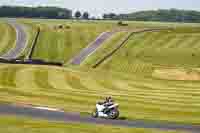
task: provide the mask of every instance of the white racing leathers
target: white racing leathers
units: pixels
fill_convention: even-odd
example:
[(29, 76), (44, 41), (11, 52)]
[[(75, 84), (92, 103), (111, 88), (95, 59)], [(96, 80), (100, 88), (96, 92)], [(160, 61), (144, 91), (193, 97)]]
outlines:
[(97, 105), (96, 103), (96, 108), (94, 112), (92, 112), (92, 116), (96, 118), (97, 117), (112, 119), (117, 119), (119, 117), (119, 113), (118, 106), (120, 105), (116, 104), (112, 103), (113, 104), (108, 103), (102, 104), (98, 103)]

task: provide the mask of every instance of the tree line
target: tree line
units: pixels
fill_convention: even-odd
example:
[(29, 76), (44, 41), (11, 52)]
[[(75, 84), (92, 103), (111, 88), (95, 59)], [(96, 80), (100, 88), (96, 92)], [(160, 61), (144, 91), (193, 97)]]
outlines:
[[(122, 14), (108, 13), (103, 15), (103, 19), (110, 20), (121, 20), (140, 21), (154, 21), (175, 22), (188, 22), (199, 23), (200, 21), (200, 11), (186, 10), (171, 9), (167, 10), (159, 9), (160, 10), (155, 10), (143, 11), (126, 14)], [(90, 19), (90, 13), (86, 12), (81, 13), (80, 11), (76, 11), (73, 15), (72, 10), (63, 8), (53, 7), (33, 7), (13, 6), (0, 6), (0, 17), (16, 17), (35, 18), (39, 18), (60, 19), (69, 19), (73, 18), (80, 19)]]
[(32, 7), (14, 6), (0, 6), (0, 17), (17, 17), (34, 18), (41, 18), (58, 19), (69, 19), (73, 18), (80, 19), (89, 19), (90, 15), (88, 12), (85, 12), (81, 13), (80, 11), (76, 11), (73, 15), (72, 10), (71, 10), (63, 8), (53, 7)]
[(78, 19), (89, 19), (90, 15), (88, 12), (84, 12), (83, 15), (80, 11), (76, 11), (74, 15), (75, 18)]
[(199, 23), (200, 21), (200, 11), (186, 10), (171, 9), (167, 10), (160, 9), (158, 10), (143, 11), (127, 14), (118, 14), (112, 13), (104, 14), (103, 17), (104, 19), (115, 20), (124, 20), (141, 21), (156, 21), (173, 22), (180, 22)]
[(42, 18), (59, 19), (68, 19), (72, 18), (72, 11), (68, 9), (61, 8), (55, 7), (31, 7), (7, 6), (1, 6), (0, 9), (0, 17), (17, 17), (34, 18)]

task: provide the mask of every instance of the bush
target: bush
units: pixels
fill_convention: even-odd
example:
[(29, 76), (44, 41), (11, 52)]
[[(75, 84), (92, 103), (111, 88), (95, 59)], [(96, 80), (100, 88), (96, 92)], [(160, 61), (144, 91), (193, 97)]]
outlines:
[(58, 25), (58, 29), (63, 29), (65, 27), (62, 25)]
[(120, 26), (128, 26), (128, 24), (126, 23), (121, 22), (123, 21), (119, 21), (118, 24)]
[(68, 25), (66, 25), (65, 27), (66, 29), (70, 29), (72, 28)]

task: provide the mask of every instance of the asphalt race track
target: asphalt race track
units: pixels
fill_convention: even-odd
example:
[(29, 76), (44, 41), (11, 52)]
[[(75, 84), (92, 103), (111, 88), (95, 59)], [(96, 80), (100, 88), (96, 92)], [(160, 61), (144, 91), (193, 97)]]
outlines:
[(14, 20), (8, 20), (7, 23), (9, 24), (15, 29), (16, 33), (16, 43), (15, 47), (9, 50), (8, 52), (1, 56), (1, 58), (8, 59), (14, 59), (18, 57), (21, 52), (25, 49), (27, 42), (27, 36), (25, 30), (26, 32), (26, 27), (24, 25), (20, 24), (19, 24)]
[(90, 117), (85, 117), (78, 115), (80, 114), (72, 113), (67, 113), (59, 110), (53, 109), (44, 108), (38, 107), (16, 105), (6, 104), (1, 104), (0, 107), (0, 114), (3, 115), (10, 115), (25, 116), (30, 117), (43, 119), (53, 121), (68, 122), (72, 122), (98, 124), (111, 125), (116, 126), (120, 126), (138, 128), (148, 128), (157, 129), (168, 130), (172, 130), (189, 131), (195, 133), (199, 133), (200, 129), (200, 126), (195, 125), (183, 124), (159, 122), (155, 122), (136, 120), (137, 121), (121, 120), (116, 120), (98, 119)]
[(97, 48), (101, 46), (105, 40), (106, 40), (112, 36), (115, 32), (105, 32), (98, 36), (97, 39), (93, 42), (90, 44), (89, 45), (89, 46), (82, 50), (78, 55), (71, 59), (69, 63), (75, 65), (79, 65), (91, 54), (97, 50)]

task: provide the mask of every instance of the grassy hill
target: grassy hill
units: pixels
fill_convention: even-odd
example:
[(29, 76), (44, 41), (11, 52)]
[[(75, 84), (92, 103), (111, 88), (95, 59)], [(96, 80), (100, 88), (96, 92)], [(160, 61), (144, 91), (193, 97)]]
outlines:
[[(193, 68), (197, 68), (200, 66), (199, 62), (199, 58), (200, 38), (199, 40), (200, 34), (200, 28), (176, 28), (169, 31), (152, 32), (140, 33), (135, 35), (128, 41), (126, 45), (122, 48), (110, 59), (106, 62), (101, 65), (99, 69), (110, 70), (114, 71), (127, 72), (127, 73), (134, 72), (150, 73), (156, 68), (186, 68), (190, 69)], [(92, 56), (96, 56), (95, 54)]]
[(140, 21), (152, 21), (169, 22), (178, 22), (195, 23), (199, 23), (200, 21), (200, 12), (198, 11), (193, 10), (189, 10), (171, 9), (159, 9), (157, 10), (151, 10), (141, 11), (125, 14), (113, 14), (115, 13), (104, 14), (104, 19), (123, 20)]
[(99, 125), (85, 124), (80, 123), (76, 124), (67, 123), (55, 122), (50, 122), (42, 120), (34, 119), (35, 120), (30, 120), (30, 118), (20, 118), (8, 116), (1, 116), (0, 119), (0, 128), (2, 132), (7, 133), (11, 133), (15, 132), (16, 133), (33, 133), (37, 132), (48, 133), (61, 133), (66, 132), (77, 133), (81, 132), (82, 133), (99, 133), (99, 130), (101, 130), (101, 133), (107, 133), (108, 131), (111, 133), (119, 133), (124, 132), (129, 133), (127, 132), (142, 133), (182, 133), (184, 132), (172, 131), (164, 131), (152, 129), (141, 129), (116, 127)]

